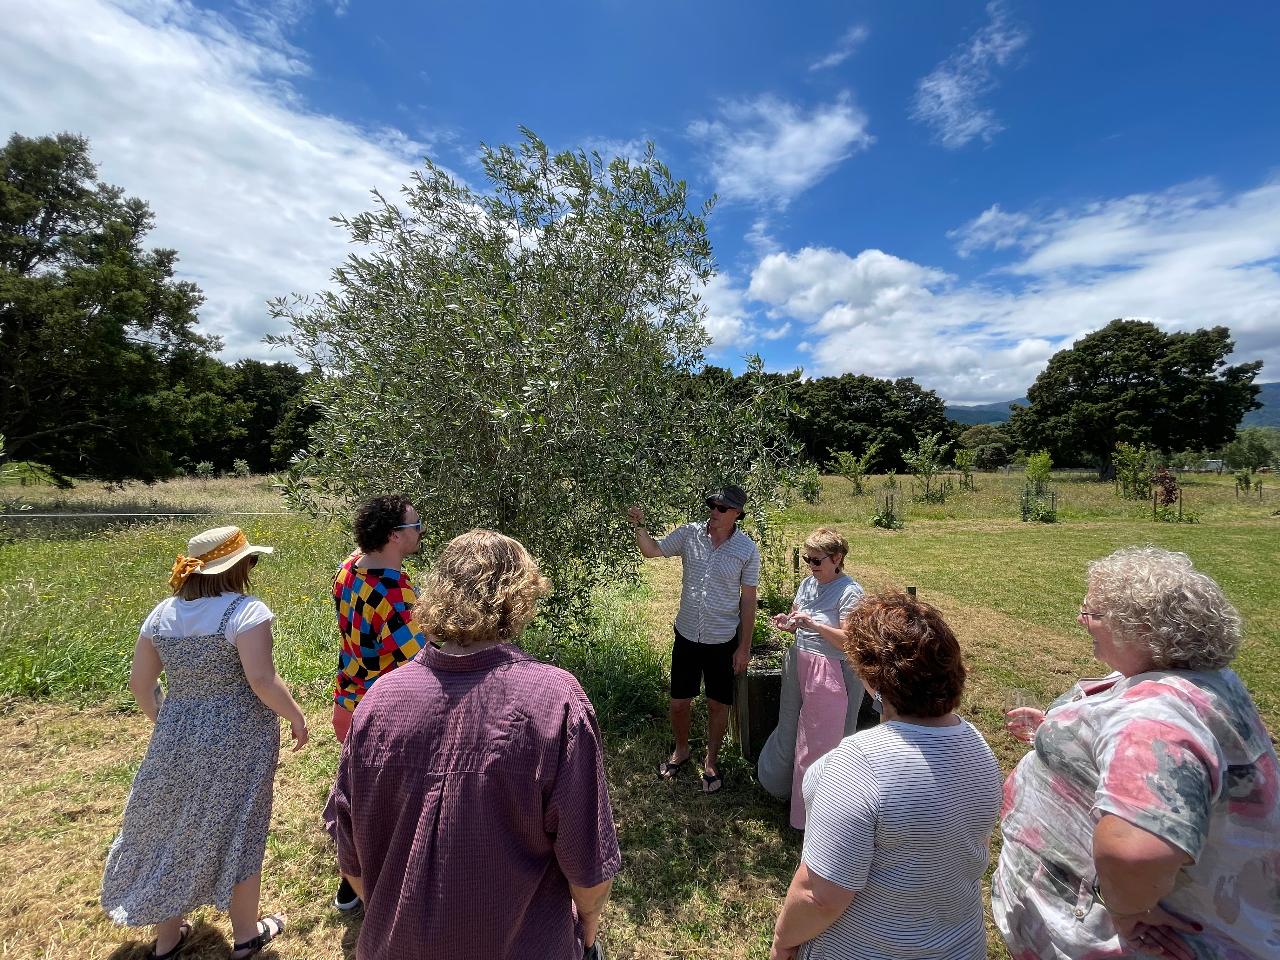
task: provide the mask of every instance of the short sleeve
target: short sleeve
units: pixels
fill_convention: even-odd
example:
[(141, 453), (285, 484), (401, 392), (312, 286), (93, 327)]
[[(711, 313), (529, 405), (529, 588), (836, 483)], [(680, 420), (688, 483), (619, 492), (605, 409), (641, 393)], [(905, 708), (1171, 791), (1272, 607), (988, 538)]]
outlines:
[(741, 578), (741, 585), (747, 587), (756, 587), (759, 583), (761, 571), (761, 559), (759, 551), (752, 540), (750, 558), (744, 563)]
[(173, 603), (173, 598), (167, 598), (155, 606), (144, 620), (140, 628), (140, 635), (153, 640), (158, 623), (165, 609)]
[(1170, 843), (1197, 860), (1207, 838), (1214, 801), (1220, 795), (1226, 759), (1215, 738), (1193, 710), (1172, 688), (1149, 682), (1124, 691), (1122, 703), (1106, 718), (1097, 737), (1099, 781), (1094, 810), (1098, 816), (1108, 812)]
[(619, 872), (621, 859), (604, 772), (602, 739), (594, 713), (584, 695), (580, 693), (568, 706), (555, 782), (551, 788), (544, 815), (544, 826), (552, 841), (557, 863), (568, 882), (579, 887), (590, 887), (602, 883)]
[(849, 613), (863, 598), (864, 592), (861, 586), (854, 580), (844, 590), (839, 603), (838, 612), (839, 623), (842, 624)]
[(668, 535), (658, 542), (658, 546), (664, 556), (669, 557), (682, 553), (693, 528), (693, 524), (684, 524), (671, 531)]
[(274, 616), (270, 609), (259, 599), (250, 597), (238, 607), (227, 626), (227, 640), (233, 644), (239, 635), (265, 622), (273, 621)]
[(856, 749), (838, 748), (813, 765), (805, 775), (803, 787), (807, 813), (802, 859), (813, 873), (847, 890), (857, 891), (865, 887), (872, 859), (879, 807), (879, 786), (865, 758)]

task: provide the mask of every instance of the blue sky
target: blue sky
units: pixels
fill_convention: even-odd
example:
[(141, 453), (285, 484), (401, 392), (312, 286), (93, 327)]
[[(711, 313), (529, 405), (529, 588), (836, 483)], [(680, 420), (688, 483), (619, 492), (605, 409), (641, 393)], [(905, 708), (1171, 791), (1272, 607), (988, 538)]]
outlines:
[(179, 250), (182, 270), (207, 292), (201, 325), (226, 340), (225, 357), (280, 358), (260, 342), (274, 328), (262, 302), (272, 295), (320, 290), (345, 249), (328, 216), (365, 208), (369, 189), (393, 190), (424, 153), (479, 188), (476, 144), (514, 139), (523, 123), (552, 145), (637, 156), (647, 139), (697, 198), (720, 194), (709, 225), (721, 271), (704, 293), (713, 361), (740, 368), (743, 353), (759, 351), (771, 368), (913, 377), (953, 402), (981, 402), (1019, 397), (1054, 352), (1118, 316), (1148, 318), (1171, 330), (1226, 324), (1237, 338), (1237, 359), (1264, 359), (1263, 381), (1280, 377), (1280, 6), (1254, 1), (1217, 9), (1193, 2), (1053, 3), (894, 2), (785, 4), (754, 2), (471, 4), (297, 0), (197, 4), (167, 0), (0, 0), (0, 127), (32, 136), (69, 128), (90, 137), (104, 177), (149, 200), (158, 215), (154, 240)]

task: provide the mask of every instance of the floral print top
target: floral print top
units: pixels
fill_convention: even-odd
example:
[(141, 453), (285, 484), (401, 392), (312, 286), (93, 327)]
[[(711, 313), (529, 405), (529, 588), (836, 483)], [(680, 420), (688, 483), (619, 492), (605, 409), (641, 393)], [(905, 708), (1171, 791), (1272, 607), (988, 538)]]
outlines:
[(1162, 907), (1204, 926), (1204, 933), (1183, 935), (1199, 960), (1259, 960), (1280, 957), (1280, 766), (1273, 744), (1247, 691), (1233, 670), (1213, 671), (1160, 671), (1082, 681), (1051, 706), (1035, 737), (1035, 750), (1022, 759), (1006, 783), (1002, 818), (1003, 842), (992, 894), (993, 913), (1015, 960), (1095, 960), (1126, 955), (1104, 907), (1094, 898), (1093, 827), (1104, 814), (1114, 814), (1184, 850), (1191, 858)]

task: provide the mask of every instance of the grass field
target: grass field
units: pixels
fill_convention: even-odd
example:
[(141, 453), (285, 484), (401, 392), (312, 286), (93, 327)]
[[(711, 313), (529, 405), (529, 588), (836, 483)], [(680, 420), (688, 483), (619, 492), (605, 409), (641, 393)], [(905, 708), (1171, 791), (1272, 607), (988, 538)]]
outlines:
[[(332, 862), (318, 818), (338, 754), (327, 728), (327, 694), (336, 643), (327, 583), (348, 542), (344, 533), (290, 515), (147, 522), (0, 520), (0, 759), (11, 772), (0, 784), (0, 864), (14, 880), (0, 890), (0, 958), (143, 958), (147, 932), (115, 929), (96, 904), (101, 866), (149, 731), (124, 689), (137, 624), (163, 593), (169, 564), (192, 532), (223, 522), (239, 522), (251, 539), (275, 545), (277, 553), (255, 570), (255, 590), (277, 613), (277, 660), (309, 712), (315, 740), (301, 755), (285, 757), (278, 776), (274, 825), (264, 872), (264, 907), (288, 912), (292, 928), (273, 953), (278, 957), (317, 960), (352, 957), (358, 920), (345, 921), (328, 908)], [(873, 530), (874, 494), (854, 498), (844, 480), (827, 478), (822, 504), (795, 506), (787, 519), (794, 542), (819, 523), (837, 526), (851, 539), (850, 571), (868, 587), (913, 584), (945, 613), (960, 637), (972, 672), (962, 712), (984, 731), (1007, 770), (1023, 751), (1000, 731), (1003, 692), (1016, 685), (1048, 698), (1099, 668), (1073, 619), (1083, 592), (1084, 564), (1118, 546), (1148, 542), (1189, 552), (1198, 565), (1219, 580), (1247, 619), (1247, 641), (1237, 665), (1273, 731), (1280, 730), (1280, 678), (1273, 666), (1280, 647), (1280, 489), (1237, 501), (1229, 478), (1201, 477), (1187, 484), (1185, 508), (1199, 515), (1195, 525), (1154, 523), (1148, 505), (1120, 502), (1108, 484), (1059, 480), (1059, 524), (1022, 524), (1016, 519), (1020, 478), (980, 474), (976, 493), (953, 496), (944, 506), (908, 503), (903, 531)], [(608, 773), (625, 863), (605, 918), (605, 941), (612, 957), (764, 957), (772, 922), (800, 852), (784, 808), (755, 787), (742, 760), (728, 762), (726, 789), (714, 798), (699, 795), (696, 775), (661, 785), (652, 773), (667, 746), (663, 668), (679, 581), (679, 562), (652, 561), (640, 586), (603, 594), (593, 641), (559, 648), (560, 661), (580, 676), (595, 702), (608, 738)], [(262, 481), (189, 480), (147, 488), (0, 489), (7, 511), (188, 512), (199, 510), (274, 513), (283, 507)], [(205, 910), (186, 958), (225, 957), (228, 947), (226, 918)], [(899, 499), (910, 496), (909, 478), (899, 478)], [(989, 956), (1006, 956), (994, 935)]]

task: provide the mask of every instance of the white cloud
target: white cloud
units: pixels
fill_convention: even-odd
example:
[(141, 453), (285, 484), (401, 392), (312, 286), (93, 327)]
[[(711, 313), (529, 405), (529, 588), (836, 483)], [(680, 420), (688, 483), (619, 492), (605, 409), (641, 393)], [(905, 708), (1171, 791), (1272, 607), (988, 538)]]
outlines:
[(1236, 343), (1234, 362), (1262, 359), (1266, 365), (1263, 379), (1273, 379), (1280, 368), (1280, 180), (1229, 196), (1202, 181), (1157, 194), (1134, 195), (1058, 211), (1047, 217), (993, 208), (957, 233), (963, 242), (1011, 251), (1016, 257), (986, 279), (963, 283), (939, 270), (872, 249), (851, 257), (841, 251), (810, 249), (764, 256), (753, 272), (747, 294), (778, 319), (795, 318), (812, 350), (812, 374), (864, 373), (885, 377), (912, 376), (950, 401), (978, 403), (1020, 397), (1054, 353), (1118, 317), (1147, 319), (1170, 331), (1227, 325)]
[(850, 57), (867, 38), (870, 32), (864, 25), (854, 25), (841, 38), (834, 50), (810, 65), (809, 70), (813, 72), (833, 68), (841, 64)]
[(998, 204), (994, 204), (972, 221), (947, 233), (948, 238), (957, 241), (957, 251), (961, 257), (967, 258), (977, 251), (986, 248), (1000, 250), (1023, 244), (1034, 224), (1033, 218), (1025, 213), (1005, 213)]
[(1011, 21), (1001, 0), (995, 0), (987, 6), (989, 22), (918, 83), (911, 117), (930, 126), (940, 143), (951, 149), (962, 147), (978, 137), (987, 143), (1004, 128), (992, 111), (980, 105), (979, 99), (994, 88), (993, 68), (1004, 66), (1029, 38), (1026, 29)]
[(724, 274), (715, 274), (698, 293), (707, 310), (703, 325), (712, 339), (711, 353), (722, 353), (733, 348), (741, 348), (750, 343), (754, 336), (754, 331), (749, 319), (743, 290), (733, 284), (732, 280)]
[(850, 318), (842, 325), (852, 325), (852, 311), (883, 309), (908, 297), (928, 295), (928, 287), (945, 281), (946, 274), (876, 250), (865, 250), (853, 258), (838, 250), (807, 247), (795, 254), (777, 253), (764, 257), (753, 272), (749, 288), (750, 298), (767, 304), (776, 312), (828, 325), (836, 314)]
[(844, 94), (833, 102), (806, 112), (795, 104), (768, 94), (752, 100), (724, 103), (718, 119), (693, 121), (687, 132), (705, 148), (719, 195), (726, 200), (785, 208), (791, 200), (824, 178), (853, 153), (868, 147), (875, 139), (866, 131), (867, 116)]
[(345, 234), (328, 222), (330, 216), (369, 208), (372, 187), (392, 196), (426, 149), (396, 130), (371, 131), (307, 110), (289, 83), (308, 69), (295, 50), (279, 39), (279, 25), (302, 15), (306, 4), (286, 1), (266, 9), (251, 36), (181, 0), (127, 0), (119, 6), (100, 0), (7, 0), (6, 28), (0, 35), (0, 126), (32, 137), (68, 129), (88, 136), (102, 178), (149, 202), (157, 218), (149, 243), (178, 250), (180, 277), (198, 282), (208, 299), (201, 311), (201, 330), (225, 337), (227, 358), (246, 356), (283, 359), (259, 342), (264, 333), (278, 332), (263, 303), (269, 296), (320, 290), (349, 249)]

